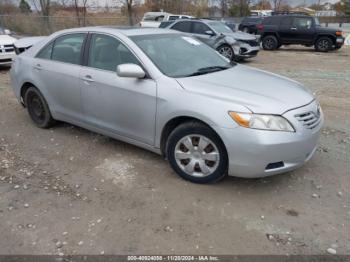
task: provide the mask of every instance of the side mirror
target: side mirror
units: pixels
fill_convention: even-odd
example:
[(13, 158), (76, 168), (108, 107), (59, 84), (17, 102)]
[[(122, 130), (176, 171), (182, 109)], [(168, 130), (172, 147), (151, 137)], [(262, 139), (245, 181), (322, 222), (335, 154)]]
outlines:
[(205, 34), (210, 36), (214, 36), (215, 34), (213, 31), (209, 30), (204, 32), (206, 33)]
[(11, 31), (8, 29), (4, 29), (4, 33), (7, 35), (11, 35)]
[(140, 79), (144, 78), (146, 74), (145, 73), (143, 69), (138, 65), (134, 64), (122, 64), (117, 66), (117, 75), (120, 77), (136, 78)]

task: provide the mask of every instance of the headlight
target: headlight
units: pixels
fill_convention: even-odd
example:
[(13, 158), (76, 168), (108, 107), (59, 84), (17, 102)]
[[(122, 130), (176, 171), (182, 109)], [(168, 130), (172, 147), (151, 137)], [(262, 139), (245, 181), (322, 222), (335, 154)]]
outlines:
[(243, 127), (255, 129), (267, 130), (274, 131), (278, 131), (295, 132), (294, 128), (293, 127), (289, 122), (288, 120), (281, 116), (273, 115), (267, 115), (257, 114), (245, 113), (229, 112), (229, 114), (236, 123)]

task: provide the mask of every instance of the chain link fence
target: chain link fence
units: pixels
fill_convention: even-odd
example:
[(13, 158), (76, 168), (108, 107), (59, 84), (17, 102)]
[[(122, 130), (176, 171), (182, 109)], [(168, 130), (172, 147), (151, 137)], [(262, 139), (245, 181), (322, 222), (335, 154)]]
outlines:
[(0, 15), (0, 27), (7, 28), (19, 35), (28, 35), (32, 36), (41, 35), (48, 35), (59, 30), (70, 28), (85, 26), (98, 26), (103, 25), (120, 26), (124, 26), (128, 25), (128, 18), (125, 16), (96, 16), (86, 16), (85, 18), (81, 17), (71, 16), (43, 16), (31, 15), (20, 14), (16, 15)]

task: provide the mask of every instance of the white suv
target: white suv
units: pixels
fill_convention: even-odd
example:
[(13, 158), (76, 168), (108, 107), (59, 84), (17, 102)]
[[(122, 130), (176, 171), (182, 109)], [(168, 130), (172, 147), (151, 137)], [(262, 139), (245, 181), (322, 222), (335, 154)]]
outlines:
[(6, 29), (0, 28), (0, 65), (9, 65), (12, 63), (12, 59), (17, 55), (15, 53), (14, 42), (18, 40), (14, 38), (9, 35), (10, 33), (10, 31)]

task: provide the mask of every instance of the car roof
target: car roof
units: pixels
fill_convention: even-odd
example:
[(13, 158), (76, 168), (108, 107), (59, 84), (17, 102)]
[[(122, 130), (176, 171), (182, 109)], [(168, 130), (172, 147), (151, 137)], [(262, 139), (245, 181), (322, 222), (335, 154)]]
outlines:
[(272, 17), (280, 18), (293, 17), (300, 17), (311, 18), (312, 16), (301, 14), (297, 14), (298, 13), (294, 14), (281, 14), (269, 16)]
[(95, 27), (85, 27), (68, 29), (57, 32), (58, 33), (64, 33), (85, 32), (97, 32), (115, 34), (122, 34), (126, 36), (147, 35), (170, 33), (174, 34), (176, 31), (161, 28), (141, 27), (135, 27), (127, 26), (123, 27), (113, 26), (97, 26)]

